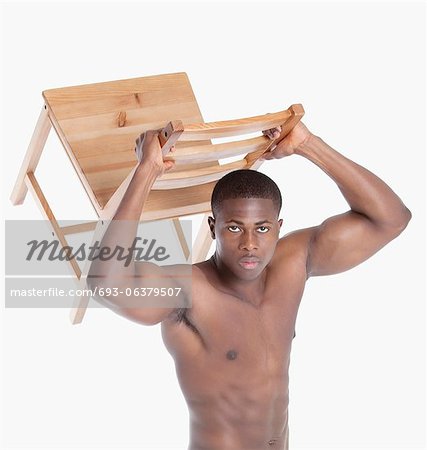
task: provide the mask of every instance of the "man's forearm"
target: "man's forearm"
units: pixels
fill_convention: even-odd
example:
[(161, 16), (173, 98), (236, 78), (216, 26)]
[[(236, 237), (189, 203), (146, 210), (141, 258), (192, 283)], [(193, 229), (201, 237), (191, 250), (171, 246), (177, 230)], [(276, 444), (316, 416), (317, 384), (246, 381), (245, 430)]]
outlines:
[[(142, 210), (154, 182), (160, 173), (150, 164), (140, 164), (136, 170), (132, 179), (114, 216), (109, 225), (99, 246), (112, 252), (118, 247), (122, 247), (126, 254), (134, 242)], [(130, 264), (125, 265), (124, 261), (121, 261), (115, 256), (111, 258), (95, 259), (92, 264), (89, 276), (95, 276), (99, 279), (92, 280), (92, 283), (104, 284), (109, 283), (114, 287), (118, 287), (118, 283), (126, 283), (126, 279), (134, 277), (134, 262), (132, 257)]]
[(320, 137), (312, 135), (305, 143), (298, 147), (295, 153), (308, 159), (317, 165), (335, 181), (353, 211), (363, 214), (373, 222), (381, 226), (401, 227), (405, 225), (410, 218), (411, 214), (409, 210), (387, 184), (371, 172), (358, 164), (345, 157), (324, 142)]
[(122, 220), (139, 221), (143, 208), (143, 206), (156, 179), (159, 175), (159, 172), (149, 163), (142, 163), (144, 164), (139, 164), (119, 206), (112, 220)]

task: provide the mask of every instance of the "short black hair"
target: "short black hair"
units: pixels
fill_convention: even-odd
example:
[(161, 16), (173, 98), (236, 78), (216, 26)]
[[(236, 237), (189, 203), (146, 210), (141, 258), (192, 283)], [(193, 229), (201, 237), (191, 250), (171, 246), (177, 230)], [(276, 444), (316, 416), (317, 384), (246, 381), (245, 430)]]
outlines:
[(255, 170), (247, 169), (241, 169), (230, 172), (221, 178), (214, 187), (211, 198), (211, 208), (214, 216), (219, 212), (220, 206), (222, 201), (227, 199), (244, 198), (256, 198), (271, 199), (279, 215), (282, 204), (282, 197), (279, 189), (277, 185), (271, 178), (264, 174)]

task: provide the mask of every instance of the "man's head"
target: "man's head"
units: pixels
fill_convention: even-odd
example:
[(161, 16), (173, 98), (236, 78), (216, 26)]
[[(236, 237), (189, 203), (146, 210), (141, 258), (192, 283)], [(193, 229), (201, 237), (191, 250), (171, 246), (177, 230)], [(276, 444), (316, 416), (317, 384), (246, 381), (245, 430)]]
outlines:
[(217, 217), (223, 201), (228, 199), (241, 198), (259, 198), (272, 200), (274, 206), (277, 210), (277, 218), (279, 214), (282, 204), (282, 199), (280, 191), (276, 183), (266, 175), (258, 171), (242, 169), (231, 172), (220, 179), (217, 183), (212, 193), (211, 202), (211, 207), (214, 217)]
[[(237, 170), (226, 175), (218, 181), (212, 193), (211, 204), (213, 215), (208, 220), (212, 238), (216, 240), (216, 255), (220, 260), (222, 265), (232, 272), (237, 278), (249, 280), (257, 278), (272, 258), (278, 240), (282, 219), (278, 220), (282, 202), (280, 190), (274, 181), (264, 174), (253, 170)], [(253, 264), (245, 262), (253, 260)]]

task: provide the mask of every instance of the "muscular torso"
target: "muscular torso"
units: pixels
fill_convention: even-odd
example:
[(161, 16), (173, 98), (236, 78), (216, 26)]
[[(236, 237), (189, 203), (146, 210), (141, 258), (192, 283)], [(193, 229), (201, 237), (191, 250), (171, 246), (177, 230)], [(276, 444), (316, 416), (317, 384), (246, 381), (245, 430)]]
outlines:
[(207, 261), (193, 266), (192, 306), (181, 311), (178, 317), (162, 321), (162, 334), (165, 345), (174, 359), (179, 382), (188, 405), (190, 414), (190, 450), (281, 450), (287, 448), (288, 418), (288, 375), (291, 347), (297, 313), (306, 282), (305, 255), (295, 246), (289, 245), (289, 250), (281, 253), (279, 259), (275, 254), (267, 269), (264, 294), (256, 305), (224, 292), (220, 287), (214, 265)]

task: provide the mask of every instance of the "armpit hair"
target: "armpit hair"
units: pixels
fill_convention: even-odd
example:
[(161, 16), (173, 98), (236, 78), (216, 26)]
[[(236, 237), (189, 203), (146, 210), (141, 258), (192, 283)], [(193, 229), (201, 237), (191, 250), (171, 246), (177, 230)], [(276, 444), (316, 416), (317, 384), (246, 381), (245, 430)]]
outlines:
[(199, 332), (195, 326), (190, 322), (187, 316), (187, 314), (188, 308), (177, 308), (174, 312), (174, 318), (177, 323), (183, 323), (187, 326), (194, 332), (199, 335)]

